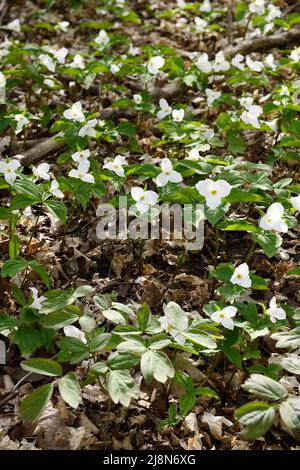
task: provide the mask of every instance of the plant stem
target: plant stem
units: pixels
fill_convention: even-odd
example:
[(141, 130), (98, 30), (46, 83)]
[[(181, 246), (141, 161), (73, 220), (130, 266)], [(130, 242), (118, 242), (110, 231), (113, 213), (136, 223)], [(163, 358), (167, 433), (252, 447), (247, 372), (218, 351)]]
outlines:
[(252, 241), (248, 251), (245, 256), (244, 258), (244, 262), (247, 263), (251, 259), (254, 252), (256, 245), (256, 243), (253, 239)]

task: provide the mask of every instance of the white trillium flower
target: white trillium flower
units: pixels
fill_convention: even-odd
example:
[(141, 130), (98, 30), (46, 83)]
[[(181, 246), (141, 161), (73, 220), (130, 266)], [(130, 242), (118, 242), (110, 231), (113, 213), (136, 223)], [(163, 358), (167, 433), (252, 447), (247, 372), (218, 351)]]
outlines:
[(231, 191), (232, 187), (227, 181), (223, 180), (219, 180), (215, 181), (211, 179), (204, 179), (206, 180), (200, 181), (196, 184), (196, 188), (201, 195), (205, 197), (206, 205), (211, 209), (215, 209), (222, 204), (222, 199), (227, 196), (228, 196)]
[(0, 88), (4, 88), (6, 85), (6, 80), (4, 75), (1, 71), (0, 74)]
[(50, 169), (50, 165), (47, 163), (42, 163), (35, 167), (33, 165), (32, 170), (34, 175), (38, 178), (43, 179), (47, 181), (50, 180), (50, 176), (49, 173)]
[(9, 185), (13, 185), (13, 184), (17, 177), (16, 170), (21, 166), (20, 162), (16, 159), (13, 159), (5, 163), (4, 161), (0, 162), (0, 172), (3, 174), (6, 181)]
[(255, 105), (250, 105), (247, 111), (245, 111), (241, 114), (241, 118), (244, 123), (252, 125), (254, 128), (258, 129), (260, 128), (260, 124), (258, 118), (262, 113), (263, 111), (262, 107)]
[(84, 115), (82, 111), (82, 105), (80, 101), (74, 103), (71, 108), (65, 111), (64, 111), (63, 115), (66, 119), (81, 122), (83, 122), (85, 119)]
[(50, 79), (45, 79), (44, 82), (45, 85), (51, 88), (55, 87), (56, 84), (55, 84), (54, 80)]
[(182, 121), (184, 118), (184, 109), (174, 109), (172, 112), (172, 117), (173, 121), (178, 122), (182, 122)]
[(35, 287), (31, 288), (30, 289), (32, 293), (33, 301), (29, 306), (34, 309), (39, 310), (42, 308), (43, 301), (46, 300), (46, 297), (42, 296), (39, 297), (38, 295), (38, 291)]
[(63, 47), (58, 50), (52, 49), (51, 48), (51, 52), (54, 56), (58, 63), (59, 62), (60, 64), (64, 64), (69, 51), (68, 50), (67, 48)]
[(269, 10), (267, 15), (266, 18), (267, 21), (271, 21), (277, 18), (281, 17), (281, 10), (277, 6), (270, 4), (268, 6), (268, 10)]
[(123, 165), (127, 165), (127, 162), (125, 157), (120, 155), (117, 155), (114, 159), (113, 161), (108, 162), (103, 165), (103, 169), (106, 169), (112, 171), (116, 174), (121, 177), (124, 177), (125, 175)]
[(251, 97), (243, 97), (239, 99), (238, 100), (241, 105), (242, 106), (246, 109), (249, 110), (250, 108), (253, 104), (253, 98)]
[(242, 263), (242, 264), (235, 268), (234, 272), (230, 279), (231, 284), (236, 284), (242, 287), (247, 288), (251, 287), (251, 279), (249, 273), (249, 267), (246, 263)]
[(189, 156), (185, 159), (190, 160), (195, 162), (199, 161), (200, 157), (199, 150), (196, 148), (192, 148), (194, 149), (189, 150), (188, 155)]
[(274, 71), (277, 67), (274, 61), (275, 59), (274, 60), (274, 55), (270, 53), (270, 54), (267, 55), (264, 61), (265, 65), (270, 68), (270, 69)]
[(177, 303), (172, 301), (163, 307), (165, 315), (159, 319), (161, 325), (164, 330), (171, 335), (178, 344), (184, 345), (186, 340), (182, 333), (188, 330), (189, 324), (188, 317), (186, 313), (181, 308)]
[(57, 24), (57, 28), (61, 30), (63, 32), (67, 32), (67, 30), (70, 25), (71, 24), (67, 21), (61, 21)]
[(208, 106), (209, 106), (222, 95), (222, 93), (217, 91), (212, 90), (208, 88), (205, 91), (207, 98), (207, 102)]
[(87, 343), (87, 341), (83, 332), (76, 327), (72, 325), (68, 325), (63, 328), (63, 329), (65, 336), (75, 338), (83, 342), (83, 343)]
[(162, 172), (156, 177), (155, 181), (157, 186), (162, 187), (169, 183), (167, 182), (177, 183), (181, 182), (183, 180), (182, 175), (178, 172), (174, 170), (171, 162), (168, 158), (164, 158), (161, 162), (160, 164)]
[(80, 129), (78, 134), (80, 137), (84, 137), (87, 136), (95, 138), (96, 136), (96, 132), (95, 127), (97, 124), (97, 119), (93, 119), (91, 120), (86, 122), (86, 124)]
[(271, 230), (284, 233), (288, 232), (288, 227), (286, 223), (283, 219), (284, 209), (281, 203), (273, 203), (267, 210), (266, 214), (260, 219), (259, 225), (262, 229), (267, 230)]
[(212, 66), (210, 62), (209, 63), (208, 54), (206, 53), (202, 53), (197, 60), (196, 65), (197, 68), (203, 73), (208, 73), (212, 71)]
[(29, 122), (29, 120), (22, 114), (16, 114), (14, 117), (14, 119), (17, 123), (16, 134), (21, 133), (23, 129)]
[(265, 0), (252, 0), (252, 1), (249, 6), (249, 10), (250, 12), (255, 14), (262, 15), (265, 13)]
[(231, 62), (232, 65), (240, 70), (244, 70), (245, 66), (242, 62), (244, 61), (244, 56), (240, 54), (238, 54), (234, 56)]
[(85, 67), (84, 59), (83, 58), (80, 54), (76, 54), (73, 58), (73, 60), (70, 64), (70, 67), (76, 69), (84, 69)]
[(291, 205), (292, 203), (293, 208), (299, 211), (300, 211), (300, 195), (299, 195), (295, 197), (291, 197), (290, 199)]
[(11, 31), (17, 32), (17, 33), (21, 32), (20, 20), (19, 19), (15, 19), (6, 25), (6, 28), (10, 30)]
[(157, 118), (161, 120), (172, 113), (172, 107), (170, 107), (166, 99), (163, 98), (159, 100), (160, 111), (158, 111), (157, 116)]
[(95, 38), (95, 42), (100, 46), (105, 46), (109, 43), (110, 39), (105, 30), (100, 30), (97, 37)]
[(56, 197), (60, 198), (64, 198), (64, 193), (60, 190), (59, 189), (59, 185), (58, 181), (54, 180), (53, 180), (49, 189), (50, 193), (54, 195)]
[(233, 306), (229, 306), (222, 309), (223, 310), (218, 310), (212, 313), (211, 318), (214, 322), (219, 323), (224, 327), (228, 329), (233, 330), (234, 328), (234, 323), (232, 319), (236, 314), (237, 312), (237, 308)]
[(133, 97), (133, 101), (136, 102), (134, 103), (138, 105), (142, 103), (142, 96), (138, 94), (134, 94)]
[(286, 319), (286, 312), (281, 308), (277, 307), (276, 298), (277, 297), (273, 296), (269, 303), (269, 307), (266, 312), (270, 317), (271, 322), (274, 323), (278, 320), (282, 320)]
[(290, 57), (294, 62), (299, 62), (300, 60), (300, 47), (296, 48), (291, 52)]
[(55, 72), (56, 65), (52, 58), (47, 54), (41, 54), (38, 58), (42, 64), (43, 65), (50, 71), (53, 72)]
[(253, 61), (248, 55), (246, 58), (246, 64), (250, 69), (254, 71), (259, 72), (263, 69), (263, 63), (260, 61)]
[(73, 155), (72, 153), (72, 158), (75, 162), (79, 163), (86, 160), (90, 157), (90, 151), (89, 149), (85, 149), (74, 153)]
[(165, 59), (163, 57), (159, 56), (155, 56), (150, 58), (147, 64), (147, 68), (149, 73), (153, 75), (157, 75), (162, 67), (163, 67), (165, 63)]
[(207, 21), (199, 17), (195, 17), (194, 19), (196, 32), (201, 33), (205, 31), (208, 25)]
[(210, 1), (211, 0), (204, 0), (204, 1), (200, 7), (199, 10), (202, 12), (206, 13), (210, 13), (212, 11), (212, 7)]
[(119, 72), (120, 71), (120, 67), (116, 64), (112, 64), (110, 67), (110, 72), (113, 74), (115, 74)]
[(230, 63), (225, 59), (223, 51), (220, 51), (216, 54), (215, 59), (213, 64), (213, 68), (215, 72), (226, 71), (230, 69)]
[(133, 187), (131, 190), (131, 195), (136, 202), (135, 206), (136, 206), (140, 213), (144, 213), (148, 211), (150, 206), (155, 205), (158, 199), (158, 196), (156, 192), (149, 190), (145, 190), (139, 187)]
[(89, 170), (90, 164), (89, 160), (85, 160), (80, 162), (77, 169), (74, 169), (70, 171), (68, 175), (73, 178), (80, 179), (85, 182), (93, 184), (95, 183), (95, 179), (94, 179), (93, 175), (89, 174)]
[(140, 52), (140, 48), (136, 47), (135, 47), (131, 44), (128, 51), (128, 54), (134, 56), (138, 55)]

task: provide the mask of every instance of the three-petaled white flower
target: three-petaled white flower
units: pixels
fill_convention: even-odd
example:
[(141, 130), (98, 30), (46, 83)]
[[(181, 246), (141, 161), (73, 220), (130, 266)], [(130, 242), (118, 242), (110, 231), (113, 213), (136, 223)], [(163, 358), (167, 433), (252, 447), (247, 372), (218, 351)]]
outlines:
[(164, 119), (164, 118), (172, 113), (172, 107), (170, 106), (169, 105), (166, 99), (163, 98), (159, 100), (160, 111), (158, 111), (157, 116), (158, 119)]
[(85, 149), (85, 150), (78, 151), (73, 154), (72, 153), (72, 158), (74, 162), (80, 163), (80, 162), (88, 160), (88, 159), (90, 156), (90, 151), (89, 149)]
[(16, 170), (21, 166), (20, 162), (16, 159), (13, 159), (5, 163), (4, 161), (0, 162), (0, 172), (3, 174), (6, 181), (9, 185), (13, 185), (13, 184), (17, 177)]
[(133, 97), (133, 99), (136, 105), (137, 103), (137, 105), (141, 104), (143, 99), (141, 95), (137, 94), (134, 94)]
[(185, 159), (190, 160), (196, 162), (200, 159), (200, 157), (199, 150), (196, 148), (192, 148), (194, 149), (189, 150), (188, 155), (189, 156)]
[(119, 72), (120, 70), (120, 66), (116, 64), (112, 64), (110, 67), (110, 72), (113, 74), (115, 74)]
[(114, 172), (117, 175), (121, 177), (124, 177), (125, 173), (124, 170), (123, 165), (127, 165), (127, 162), (125, 157), (120, 155), (117, 155), (114, 159), (113, 161), (108, 162), (103, 165), (103, 169), (107, 169)]
[(215, 59), (213, 64), (213, 68), (215, 72), (226, 71), (230, 69), (230, 63), (225, 59), (223, 51), (220, 51), (216, 54)]
[(100, 30), (100, 31), (95, 39), (95, 41), (98, 45), (102, 47), (107, 45), (108, 44), (110, 40), (108, 35), (107, 34), (105, 30)]
[(207, 102), (208, 106), (209, 106), (216, 100), (220, 97), (222, 93), (217, 91), (212, 90), (208, 88), (205, 91), (207, 98)]
[(4, 75), (1, 71), (0, 74), (0, 88), (4, 88), (6, 84), (6, 80)]
[(57, 180), (53, 180), (49, 189), (50, 193), (54, 195), (56, 197), (60, 198), (64, 198), (64, 193), (60, 190), (59, 189), (59, 184)]
[(171, 335), (178, 344), (184, 345), (186, 340), (182, 334), (187, 330), (189, 326), (189, 322), (187, 314), (181, 308), (177, 303), (172, 301), (163, 307), (165, 316), (159, 319), (161, 325), (164, 330)]
[(54, 60), (47, 54), (42, 54), (38, 57), (40, 61), (49, 71), (54, 72), (56, 67)]
[(296, 48), (291, 52), (290, 57), (293, 61), (298, 62), (300, 61), (300, 47)]
[(227, 181), (223, 180), (219, 180), (215, 181), (211, 179), (205, 179), (207, 180), (200, 181), (196, 184), (196, 188), (201, 195), (205, 197), (206, 204), (210, 209), (214, 209), (222, 204), (222, 199), (227, 196), (228, 196), (231, 191), (232, 187)]
[(42, 308), (43, 301), (46, 300), (46, 297), (42, 296), (39, 297), (38, 295), (38, 291), (35, 287), (30, 288), (32, 295), (33, 300), (29, 306), (34, 309), (39, 310)]
[(260, 15), (263, 15), (265, 12), (265, 0), (252, 0), (252, 1), (249, 5), (249, 10), (252, 14), (253, 13)]
[(52, 49), (51, 47), (50, 51), (54, 56), (58, 63), (63, 64), (65, 63), (65, 60), (69, 52), (67, 48), (63, 47), (58, 50)]
[(131, 190), (131, 195), (136, 202), (135, 206), (136, 206), (140, 213), (144, 213), (148, 211), (150, 207), (151, 206), (155, 205), (158, 199), (158, 196), (156, 192), (149, 190), (145, 190), (139, 187), (133, 187)]
[(263, 69), (263, 63), (259, 61), (253, 61), (248, 55), (246, 58), (246, 64), (250, 69), (254, 71), (259, 72)]
[(184, 109), (180, 108), (182, 109), (174, 109), (172, 112), (172, 117), (173, 121), (178, 122), (182, 122), (182, 121), (184, 118)]
[(269, 303), (269, 307), (266, 311), (267, 315), (271, 316), (270, 317), (271, 322), (274, 323), (278, 320), (282, 320), (286, 319), (286, 312), (281, 308), (277, 307), (276, 298), (277, 297), (273, 296)]
[(232, 65), (240, 70), (243, 70), (245, 67), (244, 63), (243, 65), (244, 57), (244, 56), (240, 54), (236, 54), (232, 59), (231, 63)]
[(262, 113), (263, 111), (262, 107), (256, 105), (252, 105), (250, 106), (249, 106), (247, 111), (245, 111), (241, 114), (241, 118), (244, 123), (252, 125), (253, 127), (258, 129), (260, 128), (260, 124), (258, 118)]
[(14, 116), (14, 120), (15, 120), (17, 124), (16, 133), (17, 134), (21, 132), (22, 132), (23, 128), (29, 123), (29, 120), (22, 114), (17, 114)]
[(161, 187), (165, 186), (168, 182), (177, 183), (181, 182), (183, 180), (182, 175), (178, 172), (174, 170), (171, 161), (167, 158), (165, 158), (161, 161), (160, 165), (162, 172), (156, 177), (155, 181), (157, 186)]
[(292, 203), (293, 208), (299, 211), (300, 211), (300, 195), (299, 195), (295, 197), (291, 197), (290, 199), (291, 205)]
[(46, 181), (50, 180), (50, 176), (49, 173), (50, 169), (50, 165), (47, 163), (42, 163), (35, 167), (33, 165), (32, 169), (33, 173), (37, 178), (46, 180)]
[(68, 21), (61, 21), (55, 26), (63, 32), (67, 32), (67, 30), (70, 24)]
[(202, 53), (197, 60), (196, 65), (197, 68), (203, 73), (207, 73), (211, 72), (212, 68), (212, 66), (210, 62), (209, 61), (208, 54), (206, 53)]
[(237, 310), (237, 308), (233, 306), (229, 306), (222, 309), (223, 310), (218, 310), (212, 313), (211, 318), (214, 322), (219, 323), (224, 327), (228, 329), (233, 330), (234, 328), (234, 323), (232, 319), (236, 314)]
[(76, 54), (73, 58), (73, 60), (70, 64), (70, 67), (76, 69), (84, 69), (85, 67), (84, 59), (83, 58), (80, 54)]
[(205, 31), (208, 25), (207, 21), (199, 17), (195, 17), (194, 20), (195, 24), (195, 28), (196, 32), (201, 33)]
[(231, 277), (229, 281), (233, 284), (236, 284), (242, 287), (247, 288), (251, 287), (251, 279), (249, 273), (249, 267), (246, 263), (242, 263), (242, 264), (235, 268), (234, 272)]
[(159, 56), (155, 56), (150, 58), (147, 64), (147, 68), (149, 73), (155, 75), (157, 75), (162, 67), (163, 67), (165, 63), (165, 59), (163, 57)]
[(65, 336), (75, 338), (85, 343), (87, 342), (84, 332), (83, 332), (76, 327), (72, 325), (68, 325), (63, 328), (63, 329)]
[(6, 28), (10, 30), (18, 33), (21, 31), (20, 21), (19, 19), (15, 19), (6, 25)]
[(202, 12), (208, 13), (212, 11), (212, 7), (210, 1), (211, 0), (204, 0), (199, 9)]
[(95, 127), (97, 124), (97, 119), (92, 119), (88, 121), (87, 121), (85, 125), (80, 129), (78, 135), (81, 137), (89, 136), (90, 137), (96, 137), (96, 132)]
[(285, 221), (283, 220), (284, 208), (281, 203), (273, 203), (267, 210), (266, 214), (260, 219), (259, 225), (262, 229), (267, 230), (271, 230), (284, 233), (288, 232), (288, 227)]
[(80, 162), (77, 169), (74, 169), (70, 171), (68, 175), (73, 178), (80, 179), (85, 182), (93, 184), (95, 183), (95, 179), (94, 179), (93, 175), (89, 174), (89, 170), (90, 164), (89, 160), (85, 159), (85, 160)]
[(64, 111), (63, 115), (66, 119), (71, 120), (77, 121), (79, 122), (83, 122), (85, 119), (84, 115), (82, 111), (82, 105), (80, 101), (79, 101), (75, 103), (74, 103), (71, 108)]

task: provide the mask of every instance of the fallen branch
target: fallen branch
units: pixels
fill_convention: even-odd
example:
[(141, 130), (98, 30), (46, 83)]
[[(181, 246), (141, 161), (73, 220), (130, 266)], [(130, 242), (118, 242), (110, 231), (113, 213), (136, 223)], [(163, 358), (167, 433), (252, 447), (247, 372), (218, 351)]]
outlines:
[(21, 165), (25, 167), (36, 163), (41, 161), (46, 156), (55, 154), (55, 153), (63, 148), (66, 144), (63, 138), (63, 133), (59, 133), (52, 137), (47, 139), (28, 150), (23, 153), (19, 160)]
[(227, 48), (224, 51), (224, 55), (232, 57), (238, 54), (242, 54), (244, 55), (251, 52), (258, 52), (265, 51), (270, 49), (277, 48), (281, 49), (286, 48), (291, 45), (300, 44), (300, 28), (296, 28), (285, 33), (270, 35), (272, 36), (266, 36), (245, 40), (236, 46)]

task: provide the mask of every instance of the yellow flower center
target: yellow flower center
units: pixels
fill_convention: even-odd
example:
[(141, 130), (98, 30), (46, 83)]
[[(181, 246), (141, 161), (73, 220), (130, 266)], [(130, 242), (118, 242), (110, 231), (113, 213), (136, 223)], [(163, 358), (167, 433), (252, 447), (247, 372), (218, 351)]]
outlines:
[(241, 279), (244, 277), (240, 274), (237, 274), (237, 279)]
[(272, 223), (272, 219), (270, 218), (266, 220), (270, 223)]
[(142, 202), (145, 198), (145, 196), (141, 196), (140, 199)]
[(217, 190), (215, 189), (214, 189), (210, 191), (212, 195), (216, 195), (217, 194)]
[(225, 317), (224, 313), (220, 313), (220, 317), (222, 318), (226, 318)]
[(170, 175), (170, 171), (166, 171), (165, 174), (165, 175), (169, 176), (167, 175)]

